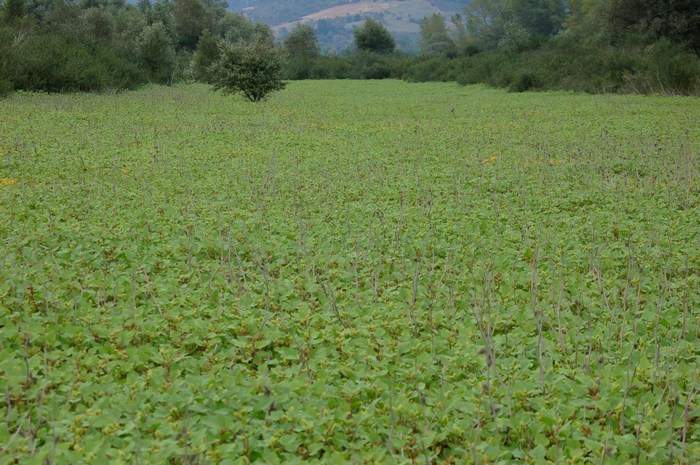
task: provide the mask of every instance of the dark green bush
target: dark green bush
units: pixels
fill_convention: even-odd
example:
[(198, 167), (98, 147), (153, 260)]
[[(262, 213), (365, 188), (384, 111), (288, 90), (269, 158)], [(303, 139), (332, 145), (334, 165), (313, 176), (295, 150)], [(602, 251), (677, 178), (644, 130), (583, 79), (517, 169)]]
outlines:
[(221, 57), (215, 66), (214, 77), (214, 89), (227, 93), (239, 93), (249, 100), (255, 102), (263, 101), (270, 93), (283, 89), (286, 84), (283, 80), (283, 68), (285, 63), (282, 50), (267, 39), (259, 39), (250, 44), (241, 43), (233, 45), (224, 45), (221, 49)]
[(535, 90), (542, 86), (538, 78), (534, 73), (526, 71), (521, 71), (515, 76), (513, 78), (509, 86), (508, 85), (508, 90), (514, 92), (523, 92), (531, 90)]
[(599, 93), (623, 92), (695, 95), (700, 94), (700, 61), (696, 55), (683, 46), (663, 40), (641, 49), (637, 46), (627, 48), (607, 46), (590, 43), (574, 43), (564, 40), (554, 40), (539, 49), (518, 53), (496, 52), (486, 53), (455, 59), (449, 67), (438, 60), (412, 64), (405, 77), (409, 80), (417, 80), (417, 76), (422, 69), (424, 79), (437, 80), (453, 72), (456, 81), (462, 84), (482, 83), (515, 91), (555, 89)]
[(52, 92), (73, 91), (99, 91), (109, 89), (131, 88), (143, 81), (143, 76), (136, 65), (120, 58), (107, 48), (95, 45), (86, 45), (74, 39), (52, 34), (29, 36), (20, 53), (14, 55), (14, 88), (33, 91), (40, 90)]
[(7, 96), (14, 90), (14, 86), (12, 82), (10, 80), (6, 79), (0, 79), (0, 98), (3, 98)]
[(352, 73), (352, 66), (347, 58), (336, 55), (328, 55), (326, 56), (320, 56), (310, 74), (312, 79), (348, 79)]
[(675, 44), (666, 39), (661, 39), (646, 48), (642, 56), (643, 80), (651, 92), (656, 92), (666, 94), (675, 94), (690, 95), (700, 93), (700, 61), (697, 56), (679, 44)]

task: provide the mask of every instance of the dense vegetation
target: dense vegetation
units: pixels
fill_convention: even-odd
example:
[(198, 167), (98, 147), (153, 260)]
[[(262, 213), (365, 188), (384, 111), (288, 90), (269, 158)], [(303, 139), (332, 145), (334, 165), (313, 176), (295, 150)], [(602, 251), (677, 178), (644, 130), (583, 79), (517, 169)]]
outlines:
[(518, 463), (695, 464), (700, 456), (700, 409), (698, 405), (700, 233), (700, 107), (695, 99), (550, 93), (511, 94), (482, 87), (394, 82), (304, 82), (295, 82), (260, 106), (222, 96), (200, 85), (149, 88), (119, 94), (17, 95), (0, 102), (0, 455), (0, 463), (43, 464), (123, 463), (162, 464), (300, 463)]
[[(395, 51), (397, 42), (382, 24), (368, 17), (354, 32), (354, 47), (338, 55), (321, 55), (318, 45), (318, 32), (325, 35), (322, 22), (312, 32), (314, 39), (282, 39), (288, 59), (286, 77), (290, 79), (370, 79), (397, 78), (412, 81), (456, 81), (462, 83), (484, 83), (517, 91), (529, 90), (566, 89), (598, 93), (620, 92), (700, 95), (700, 3), (693, 0), (573, 0), (475, 0), (460, 14), (448, 19), (438, 14), (424, 18), (421, 26), (422, 54), (410, 57)], [(225, 10), (225, 4), (214, 0), (142, 0), (135, 6), (120, 0), (3, 0), (0, 10), (0, 96), (15, 89), (53, 91), (93, 91), (134, 88), (145, 83), (170, 83), (188, 81), (214, 82), (223, 50), (264, 40), (272, 47), (273, 36), (269, 27)], [(308, 26), (301, 25), (289, 35), (309, 35)], [(281, 56), (276, 50), (270, 56)]]
[(87, 0), (78, 2), (62, 0), (4, 0), (0, 13), (0, 95), (14, 89), (52, 91), (95, 91), (133, 88), (146, 83), (166, 84), (191, 79), (211, 81), (210, 66), (219, 59), (219, 43), (255, 42), (260, 39), (273, 40), (270, 28), (262, 24), (253, 24), (242, 16), (225, 11), (225, 4), (209, 0), (159, 0), (152, 4), (147, 0), (142, 0), (136, 5), (128, 5), (122, 0)]
[(426, 18), (422, 28), (423, 46), (427, 59), (416, 62), (403, 76), (413, 80), (454, 79), (464, 83), (483, 82), (516, 90), (541, 89), (569, 89), (593, 92), (614, 92), (700, 94), (700, 3), (693, 0), (578, 0), (574, 1), (546, 0), (511, 1), (507, 0), (474, 0), (465, 11), (465, 15), (452, 17), (452, 30), (447, 29), (443, 17)]
[(457, 81), (461, 83), (484, 83), (517, 91), (531, 90), (566, 89), (598, 93), (617, 92), (699, 95), (700, 91), (700, 2), (693, 1), (599, 0), (578, 1), (542, 0), (515, 1), (505, 0), (474, 0), (465, 10), (463, 15), (456, 15), (449, 19), (437, 14), (424, 18), (421, 28), (422, 52), (420, 57), (366, 55), (362, 53), (349, 54), (340, 68), (335, 57), (320, 58), (316, 76), (321, 77), (378, 78), (385, 77), (401, 78), (411, 81)]

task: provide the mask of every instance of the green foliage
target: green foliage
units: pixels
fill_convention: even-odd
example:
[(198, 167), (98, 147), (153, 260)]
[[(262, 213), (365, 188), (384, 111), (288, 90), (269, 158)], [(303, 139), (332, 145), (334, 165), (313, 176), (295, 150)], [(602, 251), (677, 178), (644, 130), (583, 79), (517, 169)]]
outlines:
[(16, 37), (14, 28), (2, 26), (0, 26), (0, 97), (3, 97), (7, 95), (13, 90), (14, 86), (12, 79), (14, 64), (14, 56), (17, 45), (15, 41)]
[(7, 24), (13, 24), (19, 21), (26, 13), (26, 8), (24, 0), (4, 0), (0, 5), (0, 24), (4, 23)]
[(218, 22), (219, 35), (228, 42), (233, 43), (244, 41), (251, 41), (253, 36), (255, 33), (255, 26), (242, 15), (236, 14), (228, 14)]
[(644, 67), (643, 78), (636, 76), (630, 78), (637, 80), (636, 90), (646, 93), (653, 92), (667, 94), (700, 95), (700, 61), (698, 57), (683, 47), (673, 43), (669, 40), (664, 38), (652, 44), (645, 49), (642, 58)]
[(93, 41), (104, 46), (113, 43), (115, 36), (115, 22), (113, 18), (108, 12), (103, 9), (97, 8), (91, 8), (83, 12), (81, 20), (87, 37)]
[(271, 39), (273, 34), (268, 26), (254, 24), (239, 15), (226, 12), (222, 2), (210, 0), (159, 0), (154, 3), (143, 1), (134, 6), (120, 0), (85, 0), (78, 2), (62, 0), (32, 0), (25, 3), (20, 0), (12, 0), (0, 4), (0, 76), (4, 93), (9, 89), (41, 90), (54, 92), (84, 90), (94, 91), (131, 88), (148, 82), (159, 83), (170, 83), (193, 78), (212, 81), (208, 67), (218, 59), (218, 41), (223, 40), (250, 40), (256, 37)]
[(42, 90), (52, 92), (75, 91), (99, 91), (109, 89), (129, 88), (141, 81), (142, 77), (138, 68), (117, 55), (109, 48), (97, 45), (87, 45), (74, 39), (57, 34), (29, 35), (13, 53), (11, 77), (15, 89), (34, 90)]
[(391, 34), (384, 25), (373, 19), (368, 17), (361, 26), (356, 28), (353, 32), (354, 36), (355, 46), (357, 50), (381, 54), (387, 54), (393, 52), (396, 47), (396, 43)]
[(687, 43), (696, 53), (700, 53), (700, 8), (696, 0), (611, 0), (603, 4), (599, 9), (610, 34), (619, 39), (626, 34), (641, 34), (653, 41), (663, 38), (679, 43)]
[(172, 82), (173, 77), (176, 67), (176, 56), (172, 41), (163, 23), (159, 21), (149, 26), (144, 29), (139, 38), (138, 47), (139, 57), (142, 65), (146, 72), (149, 81), (160, 84), (164, 84)]
[(215, 71), (214, 66), (221, 58), (221, 41), (218, 37), (206, 30), (201, 35), (195, 52), (192, 58), (192, 71), (194, 79), (203, 82), (210, 84), (214, 82), (214, 75)]
[(283, 45), (287, 58), (287, 62), (285, 74), (289, 79), (307, 79), (311, 77), (315, 74), (315, 68), (320, 56), (320, 50), (317, 38), (313, 28), (309, 25), (299, 24), (295, 28), (283, 41)]
[(445, 18), (440, 14), (434, 14), (429, 17), (425, 17), (421, 25), (421, 49), (423, 54), (439, 54), (443, 53), (449, 55), (455, 55), (457, 50), (455, 44), (449, 34)]
[(14, 90), (14, 86), (13, 82), (6, 78), (0, 78), (0, 98), (3, 98), (7, 96)]
[(449, 59), (442, 55), (431, 55), (412, 60), (408, 66), (402, 77), (409, 82), (428, 82), (451, 81), (456, 81), (460, 75), (458, 71), (460, 62), (461, 61)]
[(315, 71), (315, 77), (319, 79), (346, 79), (360, 74), (354, 71), (353, 66), (348, 58), (335, 55), (323, 55), (319, 57)]
[(590, 95), (559, 92), (511, 94), (481, 86), (391, 81), (299, 81), (263, 106), (223, 97), (205, 85), (152, 86), (116, 95), (20, 93), (0, 102), (0, 440), (0, 462), (14, 464), (219, 464), (241, 463), (522, 464), (693, 464), (700, 455), (698, 396), (700, 277), (699, 237), (700, 107), (696, 98)]
[(353, 68), (354, 74), (350, 77), (358, 79), (386, 79), (391, 77), (392, 71), (391, 67), (384, 56), (368, 51), (359, 50), (351, 57), (350, 62)]
[(656, 93), (668, 95), (700, 95), (700, 60), (685, 48), (667, 41), (656, 43), (641, 50), (613, 47), (602, 50), (596, 44), (577, 41), (570, 37), (560, 37), (537, 50), (521, 53), (504, 52), (481, 54), (456, 60), (451, 69), (459, 83), (466, 84), (484, 83), (497, 87), (504, 87), (516, 91), (557, 89), (599, 93)]
[(284, 88), (283, 75), (284, 59), (283, 52), (269, 40), (259, 39), (250, 44), (240, 43), (231, 45), (227, 44), (222, 45), (220, 58), (214, 73), (214, 89), (223, 91), (225, 93), (240, 93), (247, 99), (254, 102), (258, 102), (266, 98), (270, 93)]
[(177, 35), (175, 31), (174, 2), (171, 0), (155, 0), (153, 4), (153, 8), (151, 13), (148, 18), (148, 24), (151, 24), (159, 22), (163, 24), (173, 40)]
[(198, 43), (201, 35), (205, 30), (214, 31), (214, 11), (205, 4), (203, 0), (174, 0), (173, 7), (173, 16), (175, 32), (177, 37), (178, 44), (186, 49), (194, 50)]
[[(474, 0), (466, 9), (465, 16), (455, 15), (452, 20), (451, 38), (456, 51), (447, 55), (456, 58), (451, 62), (439, 59), (416, 59), (408, 67), (404, 79), (415, 81), (456, 79), (460, 83), (483, 83), (516, 91), (562, 89), (596, 92), (624, 92), (692, 95), (700, 93), (698, 70), (700, 66), (695, 39), (700, 37), (700, 10), (686, 2), (648, 2), (644, 0), (622, 0), (611, 2), (599, 0), (579, 0), (568, 2), (557, 0), (530, 0), (519, 2), (504, 0)], [(444, 37), (444, 20), (439, 17), (424, 18), (422, 28), (426, 55), (441, 54), (440, 47), (430, 50), (432, 30), (439, 37)]]
[(554, 35), (561, 29), (568, 6), (561, 0), (524, 0), (520, 1), (498, 0), (473, 0), (465, 10), (464, 27), (474, 41), (478, 42), (480, 47), (493, 50), (498, 48), (516, 51), (521, 51), (536, 48), (549, 37)]

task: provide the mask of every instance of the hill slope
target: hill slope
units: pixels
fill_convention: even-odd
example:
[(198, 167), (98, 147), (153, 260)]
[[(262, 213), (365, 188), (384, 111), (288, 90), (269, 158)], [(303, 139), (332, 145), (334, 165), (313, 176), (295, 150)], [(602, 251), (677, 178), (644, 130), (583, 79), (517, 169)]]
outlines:
[[(399, 9), (411, 8), (413, 1), (409, 0), (377, 1), (320, 0), (289, 0), (285, 1), (271, 0), (229, 0), (229, 9), (238, 12), (243, 12), (252, 19), (274, 25), (292, 22), (321, 11), (340, 6), (352, 7), (352, 5), (363, 3), (382, 3), (403, 4), (407, 5), (398, 5)], [(421, 3), (428, 3), (436, 11), (458, 11), (468, 4), (469, 0), (427, 0)]]
[(279, 36), (283, 37), (299, 23), (309, 23), (315, 27), (322, 48), (326, 51), (342, 51), (352, 44), (352, 28), (363, 20), (367, 15), (383, 22), (396, 38), (400, 48), (407, 53), (418, 52), (420, 24), (424, 17), (436, 13), (442, 13), (448, 16), (463, 9), (470, 0), (375, 0), (371, 1), (321, 0), (278, 1), (272, 0), (231, 0), (228, 5), (230, 10), (242, 13), (254, 21), (264, 22), (271, 25)]

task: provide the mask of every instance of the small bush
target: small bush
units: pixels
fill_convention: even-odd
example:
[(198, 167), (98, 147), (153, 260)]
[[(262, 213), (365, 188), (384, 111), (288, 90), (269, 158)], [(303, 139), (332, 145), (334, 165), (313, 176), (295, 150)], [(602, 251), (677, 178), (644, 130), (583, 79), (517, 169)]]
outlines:
[(221, 55), (214, 74), (214, 90), (221, 90), (225, 93), (240, 93), (247, 99), (254, 102), (258, 102), (266, 98), (269, 93), (283, 89), (286, 85), (282, 80), (284, 64), (284, 58), (281, 50), (270, 41), (265, 39), (259, 39), (250, 44), (222, 45)]

